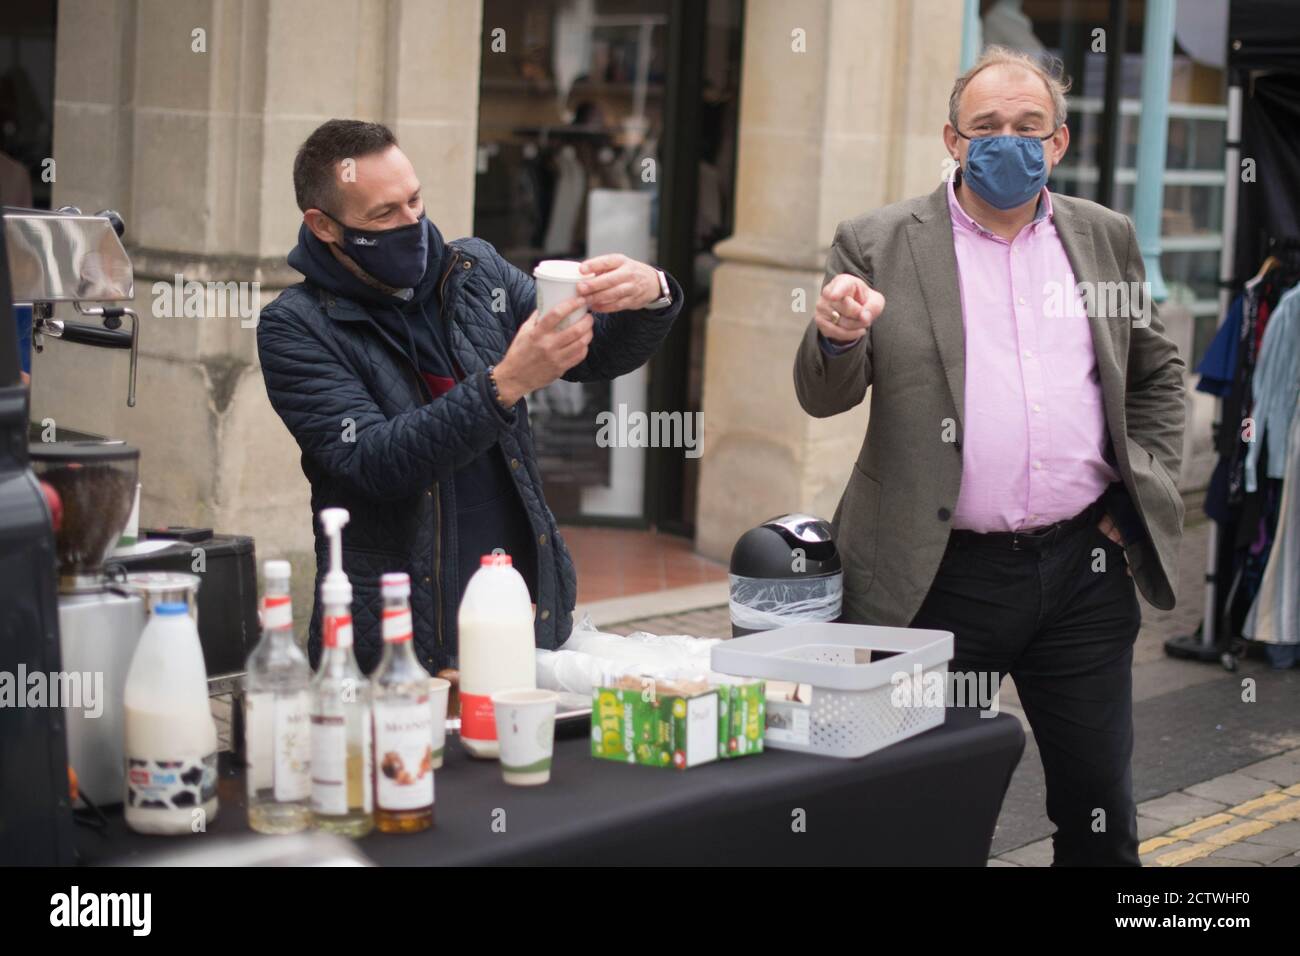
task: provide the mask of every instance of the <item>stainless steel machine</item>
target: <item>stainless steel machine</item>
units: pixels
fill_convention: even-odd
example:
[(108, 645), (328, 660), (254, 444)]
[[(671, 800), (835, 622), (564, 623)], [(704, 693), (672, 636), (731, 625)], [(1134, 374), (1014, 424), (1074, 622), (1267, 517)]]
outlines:
[[(128, 522), (135, 496), (139, 453), (118, 440), (72, 441), (32, 442), (27, 451), (20, 493), (25, 499), (33, 481), (44, 504), (46, 531), (38, 548), (52, 571), (57, 569), (58, 667), (48, 670), (46, 710), (61, 709), (66, 746), (65, 766), (50, 769), (66, 789), (74, 777), (79, 798), (96, 806), (121, 802), (124, 787), (123, 702), (126, 674), (146, 619), (145, 602), (138, 592), (116, 586), (104, 573), (104, 562)], [(134, 294), (132, 265), (121, 242), (122, 219), (112, 210), (89, 216), (74, 208), (49, 211), (5, 208), (3, 220), (8, 281), (3, 337), (13, 339), (10, 305), (31, 304), (33, 311), (32, 346), (40, 352), (47, 338), (129, 353), (128, 405), (134, 405), (139, 336), (138, 317), (126, 304)], [(62, 303), (99, 322), (55, 320), (55, 306)], [(32, 596), (10, 590), (10, 580), (3, 580), (5, 602), (22, 603)], [(0, 525), (7, 521), (8, 503), (0, 490)], [(27, 433), (27, 389), (23, 389), (22, 434)]]
[[(87, 216), (74, 206), (50, 211), (4, 207), (4, 221), (13, 304), (33, 306), (33, 348), (42, 352), (45, 337), (103, 348), (129, 350), (130, 358), (127, 405), (134, 408), (140, 318), (131, 308), (118, 304), (134, 298), (133, 267), (120, 239), (124, 231), (123, 219), (111, 209)], [(79, 315), (99, 318), (99, 324), (53, 319), (55, 304), (70, 303)], [(130, 331), (121, 329), (123, 317), (131, 319)]]
[[(90, 215), (68, 206), (55, 212), (4, 207), (0, 237), (0, 769), (0, 863), (68, 864), (74, 859), (74, 821), (86, 822), (100, 806), (122, 803), (124, 786), (124, 689), (126, 676), (153, 600), (161, 593), (182, 593), (196, 616), (213, 694), (232, 691), (258, 634), (254, 539), (197, 528), (143, 529), (137, 546), (114, 550), (135, 502), (139, 453), (122, 442), (81, 432), (60, 420), (55, 441), (40, 441), (27, 387), (21, 380), (13, 306), (32, 306), (32, 347), (39, 353), (51, 340), (129, 353), (128, 406), (134, 406), (140, 333), (137, 314), (127, 305), (134, 296), (134, 270), (121, 241), (123, 222), (112, 210)], [(81, 683), (79, 698), (30, 706), (10, 700), (21, 680), (38, 672), (65, 691)], [(71, 779), (90, 814), (74, 814)], [(54, 318), (59, 305), (82, 318), (75, 321)], [(192, 567), (196, 550), (205, 556), (201, 568)]]
[(59, 643), (55, 547), (49, 513), (28, 459), (29, 392), (21, 380), (4, 229), (0, 229), (0, 599), (6, 611), (0, 615), (0, 680), (8, 680), (15, 697), (0, 708), (0, 762), (5, 784), (0, 789), (0, 863), (69, 864), (74, 856), (73, 820), (68, 777), (66, 739), (62, 708), (36, 707), (17, 706), (18, 675), (58, 673), (62, 666)]

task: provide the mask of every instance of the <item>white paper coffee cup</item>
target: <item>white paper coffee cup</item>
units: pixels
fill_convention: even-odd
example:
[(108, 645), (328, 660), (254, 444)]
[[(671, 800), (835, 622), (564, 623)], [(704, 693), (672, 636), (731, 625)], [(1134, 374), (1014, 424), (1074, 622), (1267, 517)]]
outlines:
[(502, 690), (491, 695), (494, 711), (503, 779), (508, 785), (531, 786), (543, 784), (549, 780), (554, 744), (554, 729), (558, 695), (555, 691), (539, 689)]
[[(533, 274), (535, 281), (537, 296), (537, 305), (539, 316), (545, 314), (563, 301), (577, 296), (577, 283), (587, 277), (580, 272), (580, 262), (568, 260), (544, 260), (535, 267)], [(587, 311), (584, 307), (580, 307), (559, 322), (558, 328), (565, 328), (584, 316)]]

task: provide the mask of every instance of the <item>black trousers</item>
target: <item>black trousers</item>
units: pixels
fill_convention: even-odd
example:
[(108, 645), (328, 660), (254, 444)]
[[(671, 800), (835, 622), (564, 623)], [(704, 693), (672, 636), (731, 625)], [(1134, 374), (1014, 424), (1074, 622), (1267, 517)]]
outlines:
[[(979, 673), (992, 689), (1008, 674), (1012, 677), (1040, 752), (1046, 775), (1046, 810), (1057, 831), (1053, 834), (1054, 865), (1139, 865), (1136, 808), (1132, 792), (1131, 760), (1133, 741), (1131, 668), (1134, 643), (1140, 626), (1140, 607), (1122, 548), (1089, 521), (1043, 545), (1013, 550), (987, 536), (953, 533), (933, 584), (911, 626), (952, 631), (956, 637), (951, 674)], [(1099, 518), (1101, 509), (1094, 504), (1086, 516)]]

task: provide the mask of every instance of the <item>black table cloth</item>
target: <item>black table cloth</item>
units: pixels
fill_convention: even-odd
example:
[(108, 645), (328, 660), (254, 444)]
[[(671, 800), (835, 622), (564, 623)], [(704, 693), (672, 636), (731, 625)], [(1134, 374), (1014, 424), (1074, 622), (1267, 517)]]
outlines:
[[(949, 708), (944, 725), (860, 759), (848, 760), (775, 750), (682, 771), (627, 765), (591, 758), (587, 737), (557, 740), (551, 782), (535, 789), (505, 786), (497, 762), (469, 759), (455, 737), (448, 738), (446, 764), (436, 772), (435, 827), (413, 835), (370, 834), (356, 846), (377, 864), (403, 866), (509, 864), (590, 865), (985, 865), (1002, 800), (1026, 741), (1018, 720), (1006, 714), (981, 718), (975, 710)], [(243, 772), (222, 754), (219, 813), (205, 834), (176, 837), (143, 836), (128, 830), (117, 807), (102, 833), (78, 826), (79, 860), (91, 864), (145, 862), (156, 853), (186, 848), (201, 840), (247, 834)]]

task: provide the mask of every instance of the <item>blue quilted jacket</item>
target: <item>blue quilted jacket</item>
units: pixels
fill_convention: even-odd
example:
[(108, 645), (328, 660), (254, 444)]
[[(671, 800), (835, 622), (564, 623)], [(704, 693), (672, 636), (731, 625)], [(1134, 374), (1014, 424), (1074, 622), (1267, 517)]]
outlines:
[[(343, 564), (353, 586), (354, 642), (359, 665), (367, 672), (377, 663), (381, 647), (379, 577), (387, 571), (406, 571), (411, 577), (416, 654), (430, 672), (456, 665), (458, 582), (454, 472), (489, 451), (504, 456), (532, 529), (537, 564), (535, 638), (539, 647), (553, 648), (568, 638), (576, 592), (575, 568), (543, 495), (525, 399), (507, 413), (492, 398), (485, 370), (502, 359), (517, 329), (536, 307), (533, 279), (504, 260), (488, 242), (473, 238), (436, 244), (439, 318), (447, 327), (452, 354), (466, 377), (436, 400), (408, 355), (362, 305), (308, 281), (287, 288), (261, 312), (257, 334), (261, 365), (269, 399), (301, 448), (301, 466), (310, 483), (312, 516), (329, 507), (346, 507), (352, 516), (344, 531)], [(587, 358), (564, 375), (570, 381), (608, 380), (637, 369), (653, 354), (682, 307), (682, 290), (670, 276), (673, 304), (666, 310), (597, 315)], [(309, 657), (315, 667), (321, 650), (320, 582), (328, 566), (327, 542), (313, 516), (317, 564), (316, 595), (309, 631)]]

